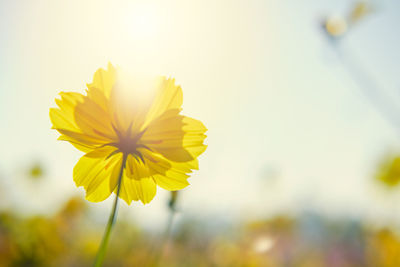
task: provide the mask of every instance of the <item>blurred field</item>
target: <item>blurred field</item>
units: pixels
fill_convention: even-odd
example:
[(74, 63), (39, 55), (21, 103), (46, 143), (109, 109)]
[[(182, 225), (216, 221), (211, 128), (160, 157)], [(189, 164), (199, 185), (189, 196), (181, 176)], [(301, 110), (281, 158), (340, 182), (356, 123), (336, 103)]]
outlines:
[[(235, 223), (228, 227), (212, 228), (206, 227), (203, 221), (190, 219), (180, 220), (173, 228), (172, 235), (164, 244), (162, 234), (140, 230), (136, 224), (120, 220), (117, 225), (107, 254), (105, 266), (302, 266), (306, 267), (331, 266), (400, 266), (400, 242), (399, 233), (395, 229), (373, 227), (356, 220), (336, 220), (323, 217), (315, 213), (309, 212), (294, 217), (280, 216), (264, 220)], [(90, 266), (96, 253), (104, 225), (96, 224), (90, 216), (90, 209), (85, 201), (77, 197), (69, 200), (61, 209), (51, 216), (25, 216), (8, 211), (2, 211), (0, 217), (0, 266)]]

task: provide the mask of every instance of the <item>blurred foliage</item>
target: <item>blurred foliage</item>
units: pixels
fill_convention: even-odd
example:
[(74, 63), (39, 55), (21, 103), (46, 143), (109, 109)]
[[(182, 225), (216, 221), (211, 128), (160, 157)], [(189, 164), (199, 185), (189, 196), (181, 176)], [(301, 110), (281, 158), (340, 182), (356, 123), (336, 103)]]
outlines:
[[(210, 231), (204, 223), (193, 219), (181, 221), (175, 225), (174, 234), (168, 242), (160, 260), (156, 262), (155, 257), (163, 245), (159, 234), (143, 231), (133, 223), (119, 219), (106, 256), (105, 266), (158, 266), (182, 266), (299, 266), (303, 267), (336, 266), (400, 266), (400, 237), (391, 229), (374, 229), (358, 221), (335, 221), (313, 213), (305, 213), (297, 217), (279, 216), (266, 220), (253, 221)], [(89, 217), (90, 213), (85, 201), (79, 198), (72, 198), (57, 212), (51, 216), (21, 216), (9, 211), (3, 211), (0, 215), (0, 266), (91, 266), (103, 232), (103, 225), (96, 224)]]

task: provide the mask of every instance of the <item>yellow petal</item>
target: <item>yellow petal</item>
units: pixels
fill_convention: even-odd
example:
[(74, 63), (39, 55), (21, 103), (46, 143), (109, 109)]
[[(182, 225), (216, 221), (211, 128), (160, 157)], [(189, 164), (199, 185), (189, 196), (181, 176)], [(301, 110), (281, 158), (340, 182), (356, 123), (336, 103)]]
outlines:
[(198, 168), (198, 163), (197, 159), (192, 161), (180, 163), (170, 161), (161, 155), (153, 152), (143, 150), (143, 156), (148, 167), (153, 173), (153, 177), (156, 184), (163, 188), (167, 190), (173, 191), (182, 189), (188, 185), (187, 178), (189, 177), (188, 173), (191, 173), (193, 168), (194, 169)]
[(152, 104), (146, 117), (146, 122), (144, 128), (155, 119), (161, 115), (168, 110), (173, 109), (180, 109), (182, 105), (183, 99), (183, 95), (181, 87), (179, 85), (175, 85), (175, 79), (169, 79), (162, 77), (159, 84), (156, 95)]
[(156, 173), (156, 171), (149, 169), (145, 158), (143, 158), (144, 162), (138, 157), (130, 154), (127, 158), (124, 173), (124, 177), (121, 185), (120, 196), (123, 199), (129, 204), (133, 201), (141, 200), (145, 204), (150, 202), (154, 198), (156, 191), (156, 185), (153, 180), (152, 175)]
[(70, 143), (79, 150), (86, 153), (92, 151), (98, 147), (97, 145), (91, 145), (86, 142), (81, 142), (69, 136), (65, 135), (62, 135), (56, 140), (67, 141)]
[(115, 67), (109, 62), (107, 70), (101, 68), (97, 70), (94, 76), (92, 84), (87, 84), (88, 90), (88, 97), (98, 104), (104, 110), (110, 114), (110, 119), (113, 125), (117, 127), (119, 130), (124, 131), (126, 130), (132, 120), (129, 113), (125, 111), (124, 105), (121, 105), (121, 99), (118, 99), (117, 88), (117, 71)]
[(183, 189), (190, 184), (189, 183), (187, 180), (177, 179), (172, 177), (168, 177), (158, 174), (159, 175), (154, 175), (153, 177), (157, 185), (166, 190), (173, 191), (175, 191)]
[(120, 197), (126, 201), (129, 205), (133, 201), (141, 200), (145, 204), (152, 200), (156, 192), (156, 187), (153, 183), (158, 185), (163, 188), (171, 191), (183, 189), (188, 185), (187, 178), (190, 176), (185, 173), (190, 173), (192, 168), (198, 168), (197, 160), (185, 163), (177, 163), (169, 161), (160, 155), (144, 150), (141, 150), (145, 164), (140, 161), (138, 161), (132, 156), (127, 162), (123, 185), (120, 192)]
[(105, 200), (114, 190), (118, 181), (118, 176), (122, 162), (122, 153), (117, 153), (111, 156), (110, 156), (115, 150), (115, 148), (107, 146), (95, 150), (84, 155), (78, 162), (74, 168), (73, 174), (74, 180), (77, 186), (83, 186), (86, 191), (86, 199), (93, 202), (97, 202)]
[(95, 137), (86, 135), (82, 133), (75, 121), (74, 110), (77, 104), (83, 101), (84, 97), (82, 94), (69, 92), (70, 93), (60, 92), (61, 99), (56, 99), (56, 102), (59, 108), (50, 108), (50, 118), (53, 125), (52, 128), (56, 129), (63, 134), (59, 139), (68, 141), (83, 152), (88, 152), (96, 147), (96, 145), (102, 141)]
[(145, 177), (150, 177), (154, 172), (150, 170), (147, 164), (142, 162), (142, 159), (138, 156), (134, 156), (130, 153), (127, 158), (126, 166), (126, 170), (125, 174), (130, 178), (138, 180)]
[(82, 132), (89, 135), (94, 136), (107, 141), (112, 140), (112, 141), (116, 140), (116, 135), (112, 126), (112, 122), (110, 114), (106, 111), (99, 105), (91, 99), (89, 97), (85, 97), (83, 102), (77, 104), (74, 110), (76, 124)]
[(71, 131), (80, 132), (79, 128), (75, 122), (75, 117), (74, 110), (77, 104), (83, 101), (84, 96), (82, 94), (69, 92), (65, 93), (66, 92), (60, 92), (61, 99), (56, 99), (56, 102), (60, 109), (54, 108), (50, 108), (50, 118), (54, 129), (63, 129)]
[(62, 135), (59, 140), (65, 140), (71, 142), (76, 147), (84, 152), (88, 152), (89, 148), (93, 149), (103, 144), (112, 142), (116, 140), (116, 135), (112, 127), (109, 113), (103, 110), (99, 105), (89, 98), (78, 93), (66, 92), (60, 92), (61, 99), (56, 99), (56, 102), (59, 108), (50, 108), (50, 117), (54, 129), (58, 130)]
[(187, 117), (178, 114), (179, 110), (174, 109), (166, 112), (151, 123), (145, 131), (141, 139), (142, 143), (151, 149), (161, 154), (166, 158), (173, 161), (181, 162), (192, 161), (205, 151), (206, 147), (203, 142), (206, 137), (205, 133), (207, 130), (203, 124), (200, 121)]
[(152, 177), (148, 177), (142, 178), (138, 180), (133, 178), (129, 178), (128, 176), (124, 175), (122, 180), (120, 193), (119, 197), (120, 196), (129, 206), (132, 201), (136, 201), (141, 200), (142, 203), (145, 204), (149, 203), (154, 197), (156, 193), (156, 185)]
[(94, 76), (93, 81), (91, 84), (87, 84), (88, 90), (88, 96), (92, 98), (97, 102), (96, 99), (100, 103), (104, 100), (101, 94), (99, 94), (99, 91), (93, 90), (92, 89), (92, 88), (96, 88), (101, 91), (106, 99), (109, 99), (112, 89), (116, 81), (117, 73), (115, 67), (110, 63), (108, 63), (107, 70), (100, 68), (95, 72)]

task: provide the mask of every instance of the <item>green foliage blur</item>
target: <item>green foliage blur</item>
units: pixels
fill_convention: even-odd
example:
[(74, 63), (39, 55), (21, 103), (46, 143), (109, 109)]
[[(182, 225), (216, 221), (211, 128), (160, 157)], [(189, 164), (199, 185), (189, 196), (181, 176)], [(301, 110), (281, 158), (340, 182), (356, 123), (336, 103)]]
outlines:
[[(279, 216), (264, 220), (243, 222), (234, 224), (228, 229), (206, 229), (201, 221), (191, 220), (181, 221), (175, 225), (175, 230), (167, 241), (163, 240), (160, 235), (142, 230), (135, 224), (121, 220), (116, 225), (106, 257), (105, 266), (308, 266), (400, 266), (400, 239), (398, 233), (388, 228), (373, 228), (359, 221), (341, 220), (330, 220), (314, 213), (305, 213), (295, 217)], [(96, 224), (89, 218), (87, 201), (75, 196), (67, 201), (61, 209), (51, 216), (23, 216), (15, 214), (11, 211), (2, 211), (0, 215), (0, 266), (91, 266), (103, 232), (103, 225)]]

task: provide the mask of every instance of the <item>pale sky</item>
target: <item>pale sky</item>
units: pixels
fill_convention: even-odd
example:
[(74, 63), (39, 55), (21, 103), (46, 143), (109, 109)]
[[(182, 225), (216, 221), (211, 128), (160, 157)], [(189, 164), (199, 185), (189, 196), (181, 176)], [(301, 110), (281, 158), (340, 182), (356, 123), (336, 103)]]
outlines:
[[(0, 1), (0, 8), (0, 118), (3, 124), (0, 142), (0, 184), (4, 190), (3, 205), (41, 213), (54, 210), (73, 194), (85, 195), (82, 188), (77, 189), (72, 179), (73, 166), (82, 154), (67, 143), (56, 141), (58, 134), (50, 129), (49, 108), (55, 106), (54, 100), (60, 90), (82, 92), (97, 68), (106, 66), (109, 61), (137, 76), (160, 75), (174, 76), (183, 89), (184, 95), (183, 113), (202, 120), (208, 129), (207, 150), (200, 158), (200, 170), (189, 180), (191, 184), (182, 194), (182, 209), (184, 213), (217, 220), (232, 218), (265, 216), (280, 212), (298, 212), (310, 207), (328, 215), (354, 215), (378, 222), (379, 218), (400, 221), (396, 200), (400, 200), (400, 189), (387, 194), (375, 188), (372, 178), (379, 161), (386, 152), (400, 152), (399, 127), (387, 121), (353, 79), (321, 31), (320, 23), (326, 14), (347, 14), (352, 1), (291, 0), (245, 1), (45, 1)], [(356, 26), (342, 42), (341, 49), (365, 69), (377, 82), (382, 90), (377, 93), (400, 113), (399, 46), (400, 4), (397, 0), (374, 1), (377, 6), (376, 11)], [(135, 202), (129, 207), (121, 201), (121, 216), (132, 216), (145, 223), (152, 222), (165, 215), (164, 209), (167, 193), (159, 189), (155, 199), (147, 206)], [(41, 185), (27, 184), (19, 167), (25, 167), (37, 159), (44, 163), (47, 173)], [(108, 214), (111, 201), (91, 205), (100, 214)]]

